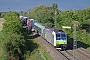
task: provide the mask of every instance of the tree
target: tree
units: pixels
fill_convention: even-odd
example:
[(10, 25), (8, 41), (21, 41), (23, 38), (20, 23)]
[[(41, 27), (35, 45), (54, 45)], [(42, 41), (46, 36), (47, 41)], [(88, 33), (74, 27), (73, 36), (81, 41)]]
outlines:
[(8, 12), (0, 12), (0, 17), (3, 18), (6, 16), (4, 15)]
[(16, 34), (18, 33), (12, 33), (10, 32), (6, 34), (4, 39), (3, 40), (3, 48), (7, 55), (7, 56), (11, 57), (10, 56), (14, 57), (18, 60), (20, 58), (22, 57), (20, 56), (24, 57), (22, 56), (23, 52), (22, 54), (23, 50), (20, 48), (26, 48), (22, 46), (25, 46), (25, 41), (23, 36)]
[(19, 59), (23, 57), (23, 48), (25, 48), (25, 42), (22, 32), (23, 28), (22, 30), (22, 24), (19, 18), (19, 14), (17, 12), (13, 11), (12, 12), (8, 12), (5, 17), (5, 20), (3, 26), (3, 32), (2, 30), (3, 34), (3, 38), (2, 36), (3, 41), (2, 44), (3, 42), (3, 47), (4, 53), (5, 51), (8, 58), (12, 57), (13, 59), (16, 58), (18, 59), (16, 60), (21, 60)]
[(9, 32), (21, 34), (22, 30), (22, 24), (19, 18), (19, 14), (16, 12), (10, 12), (6, 14), (5, 19), (3, 26), (3, 33), (7, 34), (7, 32)]
[(55, 11), (58, 7), (58, 5), (56, 3), (52, 3), (52, 7)]
[(60, 11), (60, 10), (56, 8), (58, 7), (56, 3), (53, 3), (52, 6), (46, 6), (42, 4), (38, 5), (38, 6), (28, 10), (30, 13), (30, 17), (36, 19), (40, 22), (44, 24), (47, 23), (45, 24), (49, 24), (54, 25), (55, 13), (55, 8), (57, 12), (58, 15)]
[(41, 3), (39, 6), (38, 4), (38, 6), (31, 9), (29, 9), (30, 15), (30, 17), (38, 20), (42, 23), (53, 22), (53, 16), (52, 15), (54, 14), (52, 8), (52, 7), (42, 5)]
[(1, 11), (0, 13), (0, 19), (1, 17)]

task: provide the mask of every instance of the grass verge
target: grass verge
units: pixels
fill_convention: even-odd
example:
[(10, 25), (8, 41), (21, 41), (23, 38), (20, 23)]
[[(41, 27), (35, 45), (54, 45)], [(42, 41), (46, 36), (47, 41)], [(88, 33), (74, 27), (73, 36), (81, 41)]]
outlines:
[[(33, 36), (29, 35), (25, 38), (27, 38), (27, 45), (30, 51), (30, 53), (29, 55), (27, 51), (26, 58), (26, 60), (44, 60), (41, 56), (41, 54), (39, 53), (41, 52), (46, 59), (47, 60), (53, 60), (50, 56), (45, 49), (36, 39), (35, 39), (31, 37)], [(32, 44), (31, 42), (32, 40)], [(29, 42), (30, 42), (30, 43), (29, 44)], [(39, 51), (40, 49), (40, 52)]]
[(45, 49), (37, 40), (38, 39), (34, 39), (34, 42), (38, 45), (38, 49), (39, 49), (46, 59), (47, 60), (53, 60), (46, 50)]
[(43, 60), (39, 53), (37, 49), (35, 49), (35, 50), (31, 52), (30, 56), (30, 60)]
[(38, 48), (36, 46), (34, 40), (33, 42), (33, 38), (32, 35), (25, 34), (27, 35), (25, 35), (26, 45), (27, 49), (25, 55), (24, 53), (25, 59), (26, 60), (43, 60), (40, 55), (38, 51)]

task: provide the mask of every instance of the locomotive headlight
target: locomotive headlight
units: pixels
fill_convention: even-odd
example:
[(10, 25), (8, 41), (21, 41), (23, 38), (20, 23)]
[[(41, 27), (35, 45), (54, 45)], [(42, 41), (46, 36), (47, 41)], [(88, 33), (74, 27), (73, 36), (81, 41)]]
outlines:
[(64, 41), (64, 45), (65, 44), (68, 42)]

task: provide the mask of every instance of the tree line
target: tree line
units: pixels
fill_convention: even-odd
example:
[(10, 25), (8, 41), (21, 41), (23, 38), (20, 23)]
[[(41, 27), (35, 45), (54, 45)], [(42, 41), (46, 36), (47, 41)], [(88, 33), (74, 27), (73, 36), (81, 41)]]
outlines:
[[(80, 40), (78, 41), (82, 42), (90, 46), (89, 42), (90, 44), (89, 38), (90, 40), (89, 36), (90, 38), (90, 7), (84, 8), (86, 9), (79, 10), (73, 9), (62, 11), (59, 9), (58, 10), (58, 5), (56, 3), (52, 3), (52, 6), (49, 6), (41, 4), (35, 7), (28, 9), (28, 11), (26, 12), (22, 11), (18, 13), (21, 15), (26, 16), (30, 18), (36, 19), (37, 20), (43, 24), (45, 24), (51, 27), (53, 26), (59, 29), (62, 29), (65, 31), (70, 38), (73, 38), (74, 29), (73, 25), (74, 23), (78, 25), (76, 27), (77, 31), (76, 34), (77, 32), (77, 38), (76, 36), (77, 40)], [(61, 27), (63, 26), (69, 26), (73, 28), (70, 29), (64, 29)]]
[(23, 29), (21, 21), (19, 17), (19, 14), (15, 11), (10, 11), (9, 13), (8, 11), (4, 17), (5, 21), (4, 19), (3, 27), (2, 31), (0, 33), (2, 33), (2, 35), (0, 37), (1, 37), (0, 40), (0, 44), (2, 45), (3, 53), (2, 55), (5, 57), (1, 59), (5, 60), (26, 60), (27, 58), (25, 57), (29, 56), (32, 49), (28, 49), (31, 47), (27, 46), (27, 41), (25, 40), (27, 40), (25, 36), (26, 36), (28, 35), (24, 32), (27, 32)]
[[(90, 35), (90, 7), (88, 7), (82, 10), (70, 9), (71, 10), (62, 11), (58, 9), (58, 5), (56, 3), (52, 3), (52, 6), (48, 6), (41, 4), (33, 8), (28, 9), (29, 15), (28, 14), (29, 17), (35, 19), (40, 21), (38, 22), (42, 22), (40, 23), (45, 24), (49, 26), (53, 26), (59, 29), (63, 29), (65, 31), (69, 37), (73, 38), (73, 29), (74, 31), (73, 26), (73, 24), (77, 24), (76, 28), (77, 32), (76, 31), (77, 35), (77, 40), (81, 40), (81, 42), (82, 42), (89, 45), (90, 46), (89, 42), (90, 43), (89, 39)], [(70, 29), (64, 29), (61, 27), (63, 26), (68, 26), (73, 27)]]

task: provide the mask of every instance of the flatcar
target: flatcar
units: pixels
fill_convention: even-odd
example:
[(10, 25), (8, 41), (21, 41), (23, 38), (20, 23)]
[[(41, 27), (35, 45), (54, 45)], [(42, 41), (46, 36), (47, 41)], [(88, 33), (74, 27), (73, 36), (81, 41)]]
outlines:
[(52, 45), (55, 47), (57, 48), (55, 49), (62, 49), (63, 50), (67, 48), (67, 37), (65, 32), (61, 30), (59, 30), (55, 28), (47, 28), (42, 24), (38, 22), (36, 22), (35, 24), (34, 22), (34, 27), (36, 32), (40, 35), (47, 41)]

